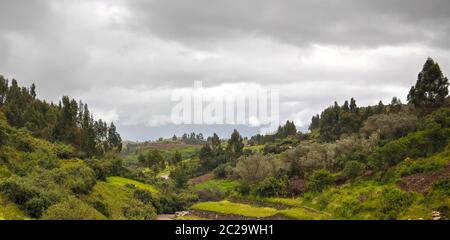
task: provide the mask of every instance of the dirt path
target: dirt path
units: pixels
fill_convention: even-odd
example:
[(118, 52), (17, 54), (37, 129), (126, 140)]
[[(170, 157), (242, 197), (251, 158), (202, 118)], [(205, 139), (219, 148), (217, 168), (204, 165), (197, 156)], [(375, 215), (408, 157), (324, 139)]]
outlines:
[(420, 173), (405, 177), (397, 184), (402, 189), (409, 192), (416, 192), (424, 194), (427, 194), (434, 182), (447, 179), (450, 179), (450, 164), (445, 168), (434, 172)]
[(156, 219), (157, 220), (174, 220), (175, 216), (174, 214), (160, 214), (162, 215), (158, 215)]

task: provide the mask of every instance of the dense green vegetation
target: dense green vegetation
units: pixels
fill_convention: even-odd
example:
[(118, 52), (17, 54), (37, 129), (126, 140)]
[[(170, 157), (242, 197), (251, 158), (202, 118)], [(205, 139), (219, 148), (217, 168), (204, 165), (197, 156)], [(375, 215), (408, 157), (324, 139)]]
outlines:
[[(193, 211), (209, 211), (221, 214), (238, 214), (249, 217), (273, 216), (274, 212), (296, 219), (447, 219), (449, 215), (449, 207), (448, 182), (450, 178), (450, 103), (448, 95), (448, 80), (443, 75), (438, 64), (429, 58), (418, 76), (417, 82), (408, 95), (408, 104), (403, 104), (395, 96), (387, 106), (381, 102), (374, 106), (358, 107), (354, 98), (340, 105), (336, 102), (320, 114), (313, 117), (309, 133), (298, 133), (294, 124), (289, 121), (274, 134), (254, 136), (246, 143), (245, 150), (234, 151), (234, 155), (229, 152), (230, 144), (240, 143), (240, 139), (235, 136), (230, 139), (226, 148), (222, 149), (222, 144), (216, 144), (215, 148), (207, 144), (202, 149), (200, 155), (205, 172), (212, 171), (217, 179), (209, 180), (192, 187), (205, 203), (193, 205)], [(233, 182), (233, 189), (219, 187), (226, 182)], [(272, 204), (278, 208), (269, 210), (260, 207)], [(250, 201), (242, 206), (242, 201)]]
[(35, 86), (21, 89), (14, 79), (11, 84), (5, 78), (0, 77), (0, 219), (155, 219), (158, 214), (173, 214), (178, 211), (188, 210), (190, 214), (181, 216), (177, 219), (360, 219), (448, 219), (450, 215), (450, 103), (448, 95), (448, 81), (434, 61), (428, 58), (408, 96), (408, 102), (404, 104), (395, 96), (387, 106), (380, 101), (377, 105), (360, 107), (353, 98), (339, 106), (337, 102), (312, 118), (309, 133), (298, 132), (294, 122), (288, 121), (271, 134), (254, 136), (249, 139), (243, 137), (235, 129), (228, 139), (220, 139), (217, 134), (206, 138), (200, 133), (185, 134), (180, 138), (162, 139), (140, 143), (127, 142), (123, 144), (113, 124), (107, 125), (101, 120), (95, 121), (86, 104), (64, 97), (58, 105), (37, 99)]

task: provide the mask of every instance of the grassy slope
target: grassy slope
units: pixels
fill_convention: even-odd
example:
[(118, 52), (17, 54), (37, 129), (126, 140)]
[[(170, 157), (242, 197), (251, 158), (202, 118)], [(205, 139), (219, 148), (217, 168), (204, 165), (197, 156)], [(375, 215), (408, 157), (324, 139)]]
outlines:
[(18, 206), (12, 203), (0, 196), (0, 220), (22, 220), (29, 219), (29, 217), (20, 210)]
[(248, 204), (234, 203), (233, 203), (226, 200), (218, 202), (203, 202), (192, 205), (192, 209), (206, 211), (215, 212), (223, 214), (238, 214), (243, 216), (252, 217), (267, 217), (272, 216), (278, 213), (278, 212), (275, 208), (259, 207), (253, 206)]
[[(237, 214), (249, 217), (271, 216), (277, 213), (296, 219), (380, 219), (379, 213), (382, 203), (382, 192), (391, 189), (400, 189), (395, 185), (402, 177), (417, 173), (426, 172), (434, 172), (444, 168), (450, 164), (450, 148), (427, 158), (412, 160), (407, 160), (392, 169), (392, 177), (388, 183), (380, 183), (373, 181), (360, 181), (330, 188), (320, 194), (307, 194), (303, 197), (295, 198), (258, 198), (251, 197), (250, 200), (282, 205), (290, 207), (284, 210), (261, 208), (248, 204), (243, 204), (231, 203), (227, 201), (217, 202), (206, 202), (193, 205), (191, 209), (208, 211), (226, 214)], [(397, 217), (399, 219), (430, 219), (432, 210), (433, 212), (443, 206), (450, 206), (450, 197), (444, 193), (431, 190), (431, 194), (425, 196), (417, 193), (408, 193), (411, 199), (411, 204), (400, 211)], [(210, 181), (194, 186), (194, 190), (211, 189), (222, 192), (229, 192), (234, 190), (238, 183), (230, 180), (208, 180)]]
[(205, 202), (194, 204), (191, 208), (195, 210), (214, 212), (222, 214), (235, 214), (250, 217), (260, 218), (261, 217), (269, 217), (273, 216), (277, 214), (281, 214), (293, 219), (304, 220), (314, 220), (327, 219), (330, 217), (327, 215), (322, 213), (309, 210), (305, 208), (298, 207), (279, 210), (269, 207), (261, 207), (249, 204), (235, 203), (226, 200), (218, 202)]
[(83, 197), (82, 199), (87, 203), (100, 202), (106, 205), (107, 209), (109, 213), (109, 218), (117, 220), (126, 219), (123, 215), (123, 208), (127, 206), (127, 204), (131, 199), (133, 194), (133, 190), (129, 188), (105, 182), (98, 182), (94, 187), (92, 191), (89, 195)]
[(217, 191), (225, 194), (234, 191), (239, 184), (237, 181), (229, 180), (212, 179), (203, 183), (198, 184), (193, 187), (193, 189), (197, 191), (202, 190), (207, 190), (205, 189)]
[(131, 185), (143, 190), (146, 190), (152, 193), (158, 193), (159, 191), (154, 186), (140, 182), (134, 180), (121, 177), (108, 177), (107, 180), (107, 182), (114, 185), (123, 186)]

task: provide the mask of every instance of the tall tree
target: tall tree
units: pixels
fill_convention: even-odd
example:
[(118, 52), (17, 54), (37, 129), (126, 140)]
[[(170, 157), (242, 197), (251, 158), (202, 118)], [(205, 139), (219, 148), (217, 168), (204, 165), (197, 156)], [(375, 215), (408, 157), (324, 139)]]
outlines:
[(231, 158), (236, 159), (242, 155), (244, 145), (243, 140), (239, 132), (235, 129), (232, 134), (230, 139), (228, 140), (228, 144), (226, 150), (228, 154)]
[(313, 115), (309, 129), (311, 131), (319, 128), (320, 124), (320, 117), (318, 114), (314, 116)]
[(411, 89), (408, 95), (408, 102), (412, 104), (422, 111), (426, 114), (443, 105), (448, 94), (448, 87), (449, 85), (448, 80), (443, 74), (438, 64), (433, 61), (435, 60), (428, 58), (423, 67), (422, 71), (418, 74), (418, 78), (416, 84)]
[(33, 99), (37, 98), (36, 97), (36, 87), (34, 83), (33, 83), (30, 88), (30, 93)]
[(8, 90), (8, 80), (3, 77), (4, 76), (0, 75), (0, 105), (1, 107), (4, 103), (6, 99), (6, 95)]
[(108, 142), (110, 150), (115, 150), (119, 152), (122, 150), (122, 141), (121, 136), (117, 133), (116, 128), (116, 126), (111, 122), (110, 126), (108, 129)]
[(350, 112), (355, 113), (357, 110), (356, 100), (353, 98), (351, 98), (350, 103)]

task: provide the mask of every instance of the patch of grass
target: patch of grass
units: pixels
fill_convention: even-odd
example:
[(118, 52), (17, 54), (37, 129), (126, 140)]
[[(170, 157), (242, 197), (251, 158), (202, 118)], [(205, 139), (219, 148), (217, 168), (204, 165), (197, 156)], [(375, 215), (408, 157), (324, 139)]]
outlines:
[(160, 178), (164, 176), (169, 176), (170, 172), (172, 169), (172, 167), (168, 165), (167, 164), (166, 168), (157, 174), (157, 177)]
[(198, 191), (203, 190), (210, 190), (220, 192), (226, 194), (233, 192), (239, 184), (237, 181), (230, 180), (226, 180), (215, 179), (211, 180), (198, 184), (194, 186), (194, 190)]
[(327, 215), (316, 212), (314, 212), (304, 208), (289, 208), (291, 209), (280, 210), (280, 213), (288, 217), (298, 220), (321, 220), (330, 218)]
[(115, 184), (104, 182), (98, 182), (94, 187), (92, 191), (89, 195), (82, 197), (82, 199), (89, 204), (92, 205), (97, 202), (101, 202), (105, 205), (110, 218), (118, 220), (122, 219), (126, 219), (123, 214), (123, 208), (127, 206), (133, 196), (133, 190), (129, 188)]
[(273, 216), (277, 214), (281, 214), (293, 219), (300, 220), (314, 220), (329, 219), (330, 217), (323, 213), (312, 211), (302, 207), (291, 208), (280, 210), (274, 209), (276, 208), (263, 207), (247, 204), (228, 202), (230, 201), (225, 200), (220, 202), (206, 202), (198, 203), (192, 206), (192, 209), (199, 210), (221, 213), (222, 214), (233, 214), (240, 215), (248, 217), (268, 217)]
[(250, 150), (255, 153), (262, 153), (264, 148), (264, 145), (255, 145), (253, 146), (248, 146), (244, 147), (244, 150)]
[(124, 186), (133, 186), (140, 189), (150, 191), (148, 192), (154, 193), (158, 193), (159, 191), (154, 186), (137, 181), (131, 179), (120, 177), (109, 177), (105, 180), (107, 180), (107, 182), (115, 185)]
[(271, 198), (257, 198), (254, 200), (271, 203), (278, 204), (295, 207), (302, 207), (304, 206), (303, 202), (301, 198), (282, 198), (275, 197)]
[(0, 220), (22, 220), (29, 219), (29, 217), (24, 214), (19, 208), (17, 205), (10, 202), (5, 199), (1, 196), (0, 197)]
[(195, 204), (191, 207), (192, 209), (206, 211), (215, 212), (223, 214), (236, 214), (248, 217), (269, 217), (277, 214), (279, 210), (272, 208), (263, 207), (259, 207), (253, 206), (248, 204), (234, 203), (225, 200), (218, 202), (203, 202)]

